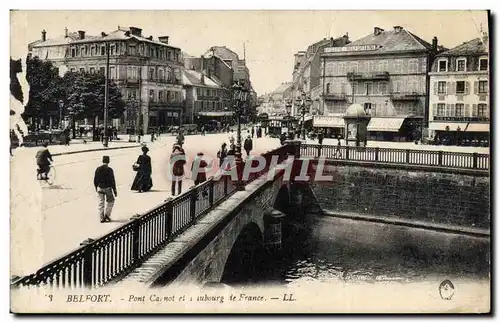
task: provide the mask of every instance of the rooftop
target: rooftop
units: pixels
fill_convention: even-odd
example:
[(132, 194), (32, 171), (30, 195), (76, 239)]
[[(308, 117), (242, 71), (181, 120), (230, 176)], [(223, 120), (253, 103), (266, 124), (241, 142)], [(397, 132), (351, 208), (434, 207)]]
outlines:
[(455, 47), (436, 56), (457, 56), (476, 55), (487, 54), (488, 50), (485, 45), (483, 41), (478, 37)]
[(201, 73), (194, 70), (185, 69), (186, 68), (182, 69), (182, 82), (184, 85), (197, 86), (202, 86), (218, 88), (221, 87), (217, 82), (213, 80), (206, 75), (204, 75), (204, 82), (201, 81), (202, 77), (202, 73)]

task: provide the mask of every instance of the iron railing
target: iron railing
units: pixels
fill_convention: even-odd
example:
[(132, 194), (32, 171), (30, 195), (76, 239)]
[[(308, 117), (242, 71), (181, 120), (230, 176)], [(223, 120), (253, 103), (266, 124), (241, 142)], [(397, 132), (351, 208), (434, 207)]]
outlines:
[[(83, 242), (79, 248), (53, 261), (39, 269), (36, 273), (15, 279), (12, 283), (12, 287), (47, 286), (54, 288), (75, 288), (88, 287), (95, 288), (120, 279), (130, 272), (158, 250), (164, 246), (237, 191), (236, 185), (229, 174), (230, 170), (218, 178), (211, 178), (205, 182), (194, 187), (183, 194), (167, 201), (145, 213), (134, 216), (130, 221), (98, 239)], [(277, 162), (281, 163), (295, 150), (294, 146), (285, 145), (262, 155), (269, 163), (273, 156), (277, 156)], [(252, 174), (243, 184), (248, 184), (270, 169), (266, 162), (266, 167), (257, 174)]]
[(302, 144), (300, 150), (300, 156), (303, 157), (315, 158), (322, 157), (329, 159), (345, 160), (350, 161), (358, 161), (375, 162), (393, 164), (402, 164), (445, 167), (463, 169), (489, 170), (490, 164), (490, 159), (489, 154), (455, 152), (390, 148), (368, 147), (337, 146), (331, 145)]

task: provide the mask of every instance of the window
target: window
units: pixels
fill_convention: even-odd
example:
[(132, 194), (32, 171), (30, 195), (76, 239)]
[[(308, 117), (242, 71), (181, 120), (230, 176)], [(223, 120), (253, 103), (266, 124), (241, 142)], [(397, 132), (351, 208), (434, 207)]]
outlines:
[(393, 92), (395, 93), (399, 93), (401, 90), (401, 81), (394, 81), (392, 87), (393, 85)]
[(112, 45), (110, 45), (110, 55), (115, 55), (115, 50), (116, 48), (114, 44)]
[(456, 84), (456, 93), (459, 94), (464, 94), (465, 92), (465, 81), (457, 81)]
[(149, 100), (152, 102), (154, 102), (154, 90), (150, 90), (149, 93)]
[(84, 48), (84, 55), (87, 56), (88, 56), (88, 45), (85, 45)]
[(401, 60), (397, 60), (394, 62), (394, 66), (395, 72), (400, 73), (402, 72), (402, 66), (403, 64)]
[(158, 98), (159, 102), (163, 102), (163, 98), (164, 100), (163, 95), (163, 91), (159, 91), (158, 96)]
[(326, 92), (327, 94), (330, 93), (330, 83), (327, 83), (326, 86)]
[(372, 104), (370, 103), (364, 103), (364, 111), (369, 114), (370, 114), (371, 108), (372, 108)]
[(90, 67), (89, 71), (90, 71), (91, 74), (95, 74), (95, 67)]
[(80, 49), (80, 56), (84, 56), (85, 52), (85, 46), (81, 46)]
[(380, 61), (379, 64), (379, 71), (388, 71), (389, 69), (389, 62), (384, 60), (385, 61)]
[(100, 52), (101, 56), (107, 55), (106, 54), (106, 47), (105, 46), (101, 46), (101, 51)]
[(159, 78), (160, 80), (164, 80), (164, 72), (161, 68), (159, 71)]
[(95, 46), (93, 45), (91, 45), (90, 50), (90, 55), (95, 55)]
[(108, 76), (112, 79), (116, 79), (116, 67), (112, 66), (110, 68), (110, 76)]
[(135, 45), (129, 45), (128, 50), (129, 48), (129, 54), (132, 55), (136, 55), (137, 51)]
[(483, 93), (483, 94), (488, 92), (488, 82), (486, 81), (479, 81), (479, 91), (477, 92), (482, 93)]
[(479, 63), (479, 70), (482, 71), (487, 71), (488, 69), (488, 59), (486, 58), (480, 58)]
[(75, 71), (75, 68), (71, 68), (70, 71), (72, 73), (76, 72)]
[(366, 81), (365, 86), (366, 95), (370, 95), (373, 94), (373, 83), (371, 82), (367, 82)]
[(105, 67), (100, 67), (99, 69), (100, 73), (104, 75), (105, 73)]
[(464, 104), (457, 103), (455, 106), (455, 116), (458, 117), (463, 117), (464, 115)]
[(352, 62), (350, 68), (352, 72), (357, 73), (358, 71), (358, 63), (356, 62)]
[(152, 80), (154, 79), (154, 72), (155, 72), (154, 68), (150, 68), (149, 73), (149, 79)]
[(80, 73), (85, 73), (85, 68), (81, 68), (79, 69)]
[(446, 72), (447, 70), (447, 60), (439, 60), (438, 63), (438, 71), (441, 72)]
[(369, 64), (369, 71), (376, 71), (376, 66), (375, 61), (370, 61)]
[(461, 59), (457, 59), (456, 62), (457, 66), (456, 64), (456, 71), (466, 71), (466, 59), (462, 58)]
[(485, 104), (478, 104), (477, 109), (478, 109), (478, 113), (477, 116), (480, 117), (488, 117), (487, 105)]
[(358, 87), (356, 82), (353, 82), (351, 86), (352, 87), (352, 91), (353, 93), (357, 93)]
[(446, 94), (446, 82), (444, 81), (439, 81), (438, 84), (438, 94)]
[(418, 71), (418, 60), (414, 59), (413, 59), (409, 61), (409, 73), (417, 73)]
[(445, 104), (443, 103), (438, 103), (437, 106), (437, 116), (445, 116)]
[(387, 94), (387, 83), (385, 82), (380, 82), (378, 87), (379, 89), (379, 93), (382, 94)]
[(169, 103), (171, 100), (171, 93), (172, 92), (168, 91), (167, 92), (166, 98)]
[(197, 95), (201, 95), (201, 89), (200, 88), (196, 88), (196, 93)]
[(345, 74), (346, 70), (346, 64), (344, 63), (340, 63), (339, 66), (339, 74)]
[(171, 51), (167, 51), (167, 60), (171, 60)]

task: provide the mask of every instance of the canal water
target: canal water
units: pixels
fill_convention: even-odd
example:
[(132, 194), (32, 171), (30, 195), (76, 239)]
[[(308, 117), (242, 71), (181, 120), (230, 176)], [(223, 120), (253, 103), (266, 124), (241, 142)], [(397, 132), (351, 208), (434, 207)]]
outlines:
[(260, 264), (261, 272), (257, 284), (286, 285), (308, 281), (323, 282), (371, 282), (386, 281), (415, 282), (431, 279), (484, 279), (489, 277), (489, 239), (447, 233), (365, 221), (353, 220), (328, 216), (313, 216), (305, 223), (285, 222), (283, 241), (284, 248), (280, 257), (267, 256), (264, 264)]

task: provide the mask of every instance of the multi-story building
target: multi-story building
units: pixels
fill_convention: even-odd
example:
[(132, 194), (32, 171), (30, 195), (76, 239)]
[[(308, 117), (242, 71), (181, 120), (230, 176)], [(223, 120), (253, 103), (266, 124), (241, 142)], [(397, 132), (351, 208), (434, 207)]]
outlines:
[(366, 111), (371, 114), (371, 120), (368, 126), (369, 135), (372, 139), (395, 140), (412, 140), (420, 137), (421, 132), (426, 126), (428, 111), (429, 72), (436, 54), (442, 50), (436, 37), (429, 43), (400, 26), (396, 26), (386, 31), (376, 26), (372, 33), (343, 47), (332, 47), (324, 49), (322, 56), (322, 101), (324, 114), (331, 116), (330, 120), (332, 131), (342, 135), (343, 131), (343, 121), (332, 118), (340, 118), (349, 106), (355, 103), (363, 105)]
[[(266, 113), (269, 115), (283, 115), (287, 114), (285, 106), (286, 102), (292, 100), (293, 82), (284, 82), (277, 88), (273, 92), (263, 95), (260, 104), (259, 113)], [(291, 113), (293, 111), (287, 111)]]
[(229, 123), (233, 112), (230, 108), (231, 94), (230, 89), (224, 86), (218, 81), (203, 72), (199, 72), (191, 69), (183, 69), (182, 76), (186, 94), (186, 115), (185, 122), (193, 124), (206, 125), (206, 128), (216, 126), (214, 122), (220, 122), (221, 125)]
[(437, 55), (436, 59), (429, 74), (431, 83), (429, 123), (430, 136), (438, 141), (449, 141), (454, 142), (459, 141), (464, 144), (475, 144), (479, 141), (485, 143), (489, 142), (490, 113), (489, 84), (489, 62), (488, 35), (484, 34), (481, 38), (474, 39)]
[(52, 61), (56, 67), (68, 69), (70, 71), (77, 71), (93, 73), (104, 73), (106, 66), (106, 45), (109, 44), (109, 76), (118, 86), (127, 105), (123, 118), (116, 123), (123, 128), (128, 127), (142, 130), (146, 133), (150, 127), (178, 124), (181, 120), (184, 107), (183, 90), (181, 83), (181, 68), (183, 64), (180, 49), (169, 44), (169, 36), (161, 36), (155, 41), (152, 36), (146, 37), (142, 36), (142, 29), (137, 27), (119, 28), (107, 34), (103, 32), (100, 36), (88, 36), (83, 30), (76, 33), (68, 33), (67, 28), (63, 37), (52, 39), (46, 39), (46, 31), (42, 31), (42, 40), (31, 43), (28, 47), (33, 56)]
[[(296, 98), (302, 91), (311, 96), (312, 104), (309, 109), (309, 113), (322, 114), (322, 106), (323, 108), (320, 82), (322, 74), (321, 63), (321, 55), (326, 47), (339, 47), (344, 46), (350, 42), (347, 34), (343, 36), (335, 39), (333, 38), (321, 40), (309, 46), (306, 51), (300, 51), (294, 55), (293, 86), (293, 97)], [(300, 114), (297, 105), (293, 103), (291, 114), (296, 115)]]

